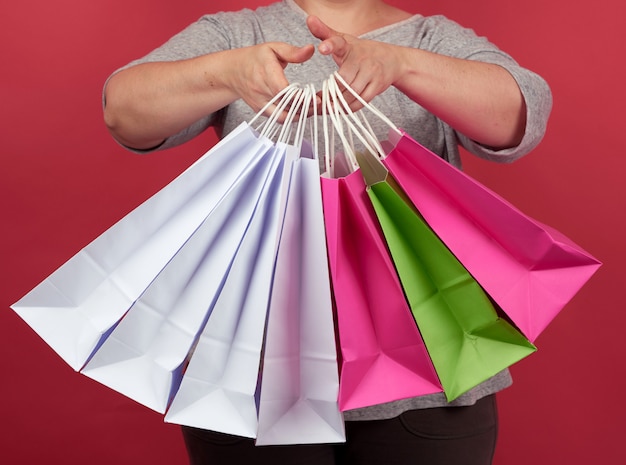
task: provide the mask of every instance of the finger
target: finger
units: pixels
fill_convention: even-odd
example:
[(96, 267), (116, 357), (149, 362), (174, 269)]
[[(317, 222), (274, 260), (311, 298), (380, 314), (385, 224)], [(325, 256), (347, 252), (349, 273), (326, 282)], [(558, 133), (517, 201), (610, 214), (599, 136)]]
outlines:
[[(367, 74), (360, 73), (349, 83), (346, 81), (349, 85), (351, 90), (342, 87), (342, 93), (351, 110), (356, 111), (364, 107), (363, 101), (368, 103), (381, 92), (382, 87), (381, 87), (380, 83)], [(354, 95), (354, 93), (358, 94), (359, 98)]]
[(364, 107), (363, 102), (368, 103), (372, 101), (380, 92), (380, 88), (376, 83), (372, 82), (368, 82), (358, 93), (360, 99), (355, 97), (354, 95), (350, 93), (351, 100), (348, 100), (350, 108), (354, 111), (356, 111)]
[(367, 85), (367, 80), (364, 79), (362, 74), (359, 74), (356, 69), (354, 70), (347, 70), (343, 68), (338, 72), (350, 89), (347, 89), (342, 83), (338, 83), (342, 95), (349, 106), (352, 107), (357, 99), (354, 95), (355, 92), (360, 95)]
[(339, 35), (335, 35), (325, 40), (319, 44), (318, 49), (322, 55), (328, 55), (332, 54), (335, 59), (339, 64), (343, 62), (348, 53), (349, 49), (349, 45), (343, 36)]
[(267, 107), (263, 113), (264, 116), (268, 118), (272, 116), (276, 118), (277, 122), (282, 123), (287, 119), (288, 113), (287, 109), (282, 109), (278, 114), (278, 105), (272, 104)]
[(323, 41), (335, 35), (340, 35), (339, 33), (328, 26), (317, 17), (315, 16), (308, 16), (306, 22), (309, 29), (313, 36)]
[(289, 63), (302, 63), (308, 60), (313, 56), (315, 49), (313, 45), (311, 44), (300, 47), (293, 46), (288, 44), (280, 43), (276, 43), (272, 48), (277, 57), (284, 68)]
[[(355, 77), (352, 82), (351, 87), (362, 99), (367, 101), (367, 97), (369, 97), (368, 90), (371, 90), (372, 84), (372, 77), (367, 73), (359, 72)], [(352, 94), (351, 96), (352, 100), (359, 100)]]
[(347, 42), (343, 34), (329, 27), (318, 18), (314, 16), (309, 16), (307, 19), (307, 25), (314, 36), (322, 41), (318, 46), (318, 50), (324, 55), (334, 54), (337, 58), (343, 58), (347, 51)]

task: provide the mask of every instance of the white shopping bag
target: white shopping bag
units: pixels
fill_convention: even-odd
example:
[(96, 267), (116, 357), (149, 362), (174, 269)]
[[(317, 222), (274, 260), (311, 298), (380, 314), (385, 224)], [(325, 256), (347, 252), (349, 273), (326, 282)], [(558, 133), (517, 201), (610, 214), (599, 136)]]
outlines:
[(79, 370), (107, 337), (110, 331), (192, 234), (228, 193), (251, 165), (269, 148), (267, 139), (260, 138), (247, 124), (243, 123), (177, 178), (126, 216), (84, 248), (11, 307), (73, 368)]
[[(343, 421), (337, 405), (338, 375), (320, 193), (318, 162), (308, 146), (302, 159), (301, 149), (306, 117), (315, 90), (292, 85), (278, 97), (277, 111), (256, 130), (244, 122), (184, 173), (93, 241), (12, 307), (72, 368), (165, 415), (166, 421), (248, 437), (258, 437), (258, 444), (343, 442)], [(277, 117), (288, 106), (289, 116), (283, 125), (278, 124)], [(291, 123), (299, 118), (295, 137)]]
[(276, 242), (284, 210), (282, 188), (285, 165), (284, 148), (279, 146), (274, 155), (275, 169), (260, 199), (247, 232), (235, 257), (230, 271), (208, 321), (199, 338), (179, 389), (165, 417), (164, 421), (247, 437), (256, 437), (257, 425), (257, 408), (256, 395), (269, 297), (276, 254)]
[(345, 442), (343, 418), (337, 403), (339, 385), (336, 348), (325, 239), (318, 162), (304, 143), (300, 158), (294, 161), (290, 180), (286, 210), (278, 251), (269, 310), (262, 370), (257, 445)]
[(232, 264), (264, 190), (275, 172), (276, 149), (272, 148), (263, 153), (192, 235), (138, 299), (80, 372), (163, 414), (179, 386), (186, 360), (221, 293)]

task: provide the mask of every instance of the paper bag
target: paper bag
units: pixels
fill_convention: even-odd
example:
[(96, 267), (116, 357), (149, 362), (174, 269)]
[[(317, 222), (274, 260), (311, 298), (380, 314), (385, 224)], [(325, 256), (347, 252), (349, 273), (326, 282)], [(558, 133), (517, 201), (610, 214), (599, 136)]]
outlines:
[(269, 149), (244, 175), (184, 244), (132, 306), (80, 372), (163, 414), (180, 384), (189, 353), (195, 345), (200, 333), (211, 316), (216, 302), (220, 297), (231, 270), (232, 265), (259, 203), (276, 172), (276, 149)]
[(475, 280), (438, 238), (412, 207), (378, 159), (373, 154), (363, 153), (358, 158), (368, 186), (368, 193), (382, 228), (394, 262), (412, 311), (449, 402), (523, 358), (535, 352), (536, 348), (508, 322), (499, 317), (489, 298)]
[(294, 154), (285, 215), (279, 242), (269, 309), (262, 369), (257, 445), (344, 442), (345, 438), (343, 419), (337, 403), (339, 384), (334, 327), (324, 232), (318, 162), (305, 144), (299, 157)]
[(343, 411), (441, 391), (441, 387), (407, 302), (372, 207), (367, 196), (362, 175), (358, 171), (339, 179), (322, 178), (322, 184), (328, 252), (337, 317), (337, 329), (341, 351), (341, 367), (339, 403)]
[(112, 329), (198, 227), (249, 169), (269, 147), (267, 139), (261, 138), (246, 124), (242, 124), (171, 183), (134, 210), (84, 248), (11, 307), (73, 368), (79, 370), (107, 337)]
[(599, 268), (600, 262), (561, 233), (529, 217), (505, 200), (422, 146), (407, 135), (389, 131), (389, 153), (383, 162), (434, 231), (529, 340), (533, 342), (576, 293)]
[(246, 437), (257, 437), (258, 417), (256, 393), (258, 384), (260, 363), (270, 291), (276, 254), (276, 243), (284, 209), (281, 188), (285, 169), (284, 150), (276, 150), (273, 157), (274, 164), (273, 171), (259, 200), (248, 229), (237, 252), (221, 291), (193, 352), (180, 387), (165, 417), (164, 421)]

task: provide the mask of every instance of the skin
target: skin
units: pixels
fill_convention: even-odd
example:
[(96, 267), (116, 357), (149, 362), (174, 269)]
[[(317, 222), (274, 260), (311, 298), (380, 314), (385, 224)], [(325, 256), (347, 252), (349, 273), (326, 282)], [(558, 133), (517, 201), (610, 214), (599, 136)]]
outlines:
[[(447, 57), (429, 52), (359, 38), (361, 34), (410, 18), (410, 14), (378, 0), (296, 0), (297, 4), (310, 15), (306, 24), (313, 35), (321, 41), (317, 48), (319, 53), (332, 56), (343, 78), (367, 102), (392, 85), (453, 127), (479, 143), (497, 149), (516, 146), (524, 135), (526, 110), (523, 97), (513, 77), (501, 66)], [(271, 98), (288, 84), (283, 71), (287, 65), (306, 62), (316, 52), (313, 44), (298, 48), (284, 43), (266, 43), (249, 47), (209, 54), (188, 60), (168, 63), (146, 63), (122, 71), (111, 78), (105, 90), (106, 105), (103, 117), (112, 135), (123, 144), (139, 149), (151, 148), (203, 117), (241, 98), (255, 111), (260, 110)], [(347, 90), (344, 95), (355, 111), (361, 106)]]

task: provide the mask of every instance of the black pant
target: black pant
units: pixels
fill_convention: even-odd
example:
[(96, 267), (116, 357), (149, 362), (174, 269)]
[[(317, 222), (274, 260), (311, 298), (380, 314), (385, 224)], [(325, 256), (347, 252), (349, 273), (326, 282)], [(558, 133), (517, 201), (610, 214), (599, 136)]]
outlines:
[(346, 422), (346, 444), (332, 445), (255, 446), (253, 440), (183, 426), (183, 434), (189, 455), (191, 465), (237, 465), (241, 464), (274, 465), (479, 465), (491, 465), (495, 449), (498, 427), (495, 394), (479, 400), (476, 405), (467, 407), (447, 407), (409, 411), (395, 418), (386, 420)]

